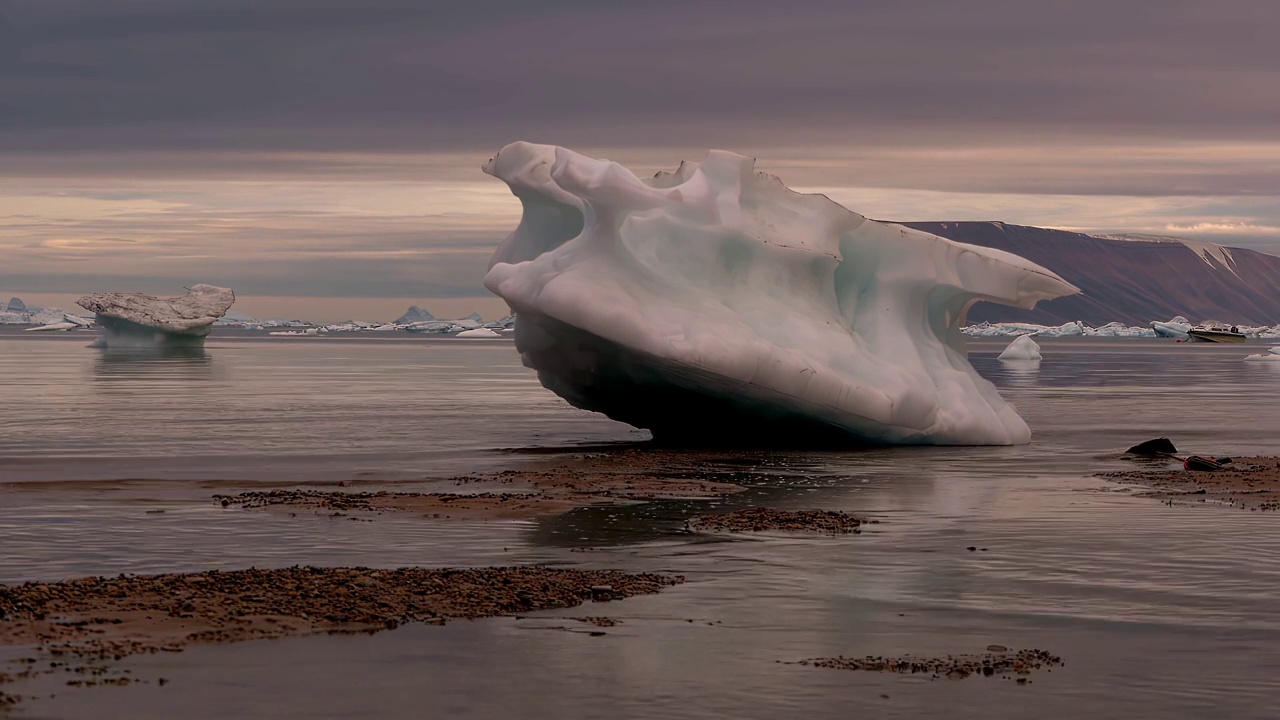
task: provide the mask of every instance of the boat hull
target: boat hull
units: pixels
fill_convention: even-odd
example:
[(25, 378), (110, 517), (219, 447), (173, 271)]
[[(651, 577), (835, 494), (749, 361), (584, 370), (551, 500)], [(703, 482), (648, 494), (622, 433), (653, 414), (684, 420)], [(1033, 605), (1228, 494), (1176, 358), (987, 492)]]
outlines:
[(1189, 338), (1193, 341), (1223, 343), (1244, 343), (1247, 337), (1240, 333), (1233, 333), (1226, 331), (1202, 330), (1191, 329), (1188, 333)]

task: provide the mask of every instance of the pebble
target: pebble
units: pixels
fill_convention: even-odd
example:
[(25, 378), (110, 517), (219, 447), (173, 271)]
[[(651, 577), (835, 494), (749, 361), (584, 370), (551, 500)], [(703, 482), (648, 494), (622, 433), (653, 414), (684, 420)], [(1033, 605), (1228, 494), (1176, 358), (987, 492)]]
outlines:
[[(929, 674), (934, 678), (962, 679), (977, 674), (990, 678), (998, 673), (1012, 673), (1022, 676), (1034, 671), (1064, 664), (1061, 658), (1043, 650), (1037, 649), (1020, 650), (1012, 654), (1002, 646), (988, 646), (1003, 648), (995, 654), (971, 655), (951, 655), (933, 658), (910, 656), (892, 657), (868, 656), (861, 658), (847, 658), (843, 656), (803, 660), (800, 664), (823, 668), (907, 674)], [(1025, 684), (1027, 679), (1021, 676), (1018, 684)]]
[(693, 532), (748, 532), (771, 531), (794, 531), (813, 532), (832, 535), (857, 533), (866, 521), (841, 511), (819, 510), (789, 511), (757, 507), (721, 514), (696, 516), (686, 522), (686, 529)]

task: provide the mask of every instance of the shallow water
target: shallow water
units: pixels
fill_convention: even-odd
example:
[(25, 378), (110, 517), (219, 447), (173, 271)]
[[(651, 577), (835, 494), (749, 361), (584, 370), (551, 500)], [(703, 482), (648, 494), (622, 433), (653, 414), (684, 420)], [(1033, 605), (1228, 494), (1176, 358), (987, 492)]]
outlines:
[[(608, 615), (624, 622), (601, 637), (545, 629), (575, 622), (553, 619), (500, 619), (398, 630), (369, 637), (318, 637), (197, 649), (127, 661), (142, 677), (167, 676), (171, 684), (76, 690), (47, 686), (58, 697), (23, 706), (31, 716), (64, 717), (532, 717), (843, 717), (868, 712), (880, 717), (1276, 717), (1280, 645), (1280, 540), (1275, 515), (1209, 507), (1173, 507), (1118, 491), (1090, 475), (1123, 464), (1114, 454), (1136, 441), (1165, 434), (1190, 451), (1234, 455), (1278, 452), (1280, 368), (1240, 360), (1258, 347), (1182, 345), (1168, 341), (1070, 338), (1046, 341), (1039, 367), (998, 362), (999, 342), (974, 342), (973, 363), (1016, 404), (1036, 434), (1032, 445), (1012, 448), (933, 448), (777, 453), (728, 465), (751, 489), (720, 504), (842, 509), (881, 520), (860, 535), (834, 539), (772, 536), (728, 540), (693, 537), (679, 531), (685, 517), (708, 506), (688, 501), (580, 511), (535, 521), (430, 523), (386, 516), (367, 524), (305, 514), (291, 517), (222, 510), (207, 499), (226, 481), (293, 480), (398, 483), (475, 469), (557, 462), (556, 448), (603, 450), (644, 440), (645, 434), (568, 407), (541, 389), (505, 340), (213, 337), (202, 357), (109, 360), (74, 337), (30, 339), (0, 333), (0, 583), (81, 575), (295, 564), (442, 565), (538, 562), (684, 573), (690, 581), (663, 594), (547, 615)], [(781, 662), (828, 655), (974, 653), (991, 644), (1044, 648), (1064, 657), (1067, 667), (1034, 675), (1030, 686), (986, 678), (950, 681), (815, 669)]]
[(0, 421), (0, 483), (17, 479), (174, 478), (341, 478), (366, 471), (390, 478), (416, 476), (442, 466), (463, 467), (480, 452), (497, 448), (646, 439), (647, 434), (572, 408), (542, 389), (531, 372), (520, 366), (509, 340), (433, 338), (398, 333), (391, 339), (366, 334), (328, 338), (278, 338), (261, 333), (219, 333), (200, 351), (171, 354), (107, 353), (84, 346), (95, 333), (81, 332), (29, 338), (0, 331), (0, 390), (6, 406)]

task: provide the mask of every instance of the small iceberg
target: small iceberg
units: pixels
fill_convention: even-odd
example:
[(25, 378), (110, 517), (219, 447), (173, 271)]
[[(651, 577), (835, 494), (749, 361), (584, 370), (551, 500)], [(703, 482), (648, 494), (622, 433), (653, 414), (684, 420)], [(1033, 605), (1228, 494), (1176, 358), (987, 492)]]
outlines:
[(272, 336), (317, 336), (322, 333), (328, 331), (321, 328), (313, 328), (315, 327), (297, 331), (274, 331), (267, 333)]
[(202, 346), (205, 338), (212, 330), (213, 324), (229, 310), (236, 297), (230, 289), (204, 284), (190, 286), (185, 297), (161, 298), (139, 293), (101, 293), (85, 296), (76, 301), (78, 305), (95, 313), (97, 322), (104, 330), (96, 345), (100, 347), (149, 347)]
[(493, 338), (502, 337), (499, 333), (487, 328), (476, 328), (461, 332), (454, 336), (457, 338)]
[(1250, 355), (1244, 358), (1245, 361), (1269, 361), (1280, 362), (1280, 346), (1276, 346), (1269, 349), (1268, 353), (1262, 354), (1256, 354)]
[(36, 327), (27, 328), (25, 332), (54, 331), (68, 331), (82, 326), (79, 323), (69, 322), (58, 322)]
[(1039, 345), (1028, 335), (1023, 335), (1014, 339), (998, 357), (999, 360), (1010, 361), (1038, 361), (1042, 359)]
[(1152, 321), (1150, 324), (1157, 336), (1173, 338), (1185, 340), (1189, 338), (1188, 332), (1193, 326), (1185, 317), (1177, 316), (1166, 322)]

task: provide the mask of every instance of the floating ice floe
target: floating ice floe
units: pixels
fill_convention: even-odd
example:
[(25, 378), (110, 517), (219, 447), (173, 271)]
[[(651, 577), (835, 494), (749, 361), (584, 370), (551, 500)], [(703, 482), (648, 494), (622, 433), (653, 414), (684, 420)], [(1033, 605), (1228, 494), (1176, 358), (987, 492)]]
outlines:
[[(88, 319), (54, 308), (43, 308), (28, 306), (15, 296), (6, 305), (0, 306), (0, 325), (9, 324), (47, 326), (71, 323), (77, 327), (90, 327), (93, 323)], [(35, 330), (34, 327), (27, 330)]]
[(1112, 322), (1097, 328), (1085, 328), (1083, 335), (1101, 337), (1155, 337), (1156, 333), (1153, 328), (1147, 327), (1130, 326), (1119, 322)]
[(1098, 328), (1090, 327), (1079, 321), (1072, 321), (1059, 326), (1047, 326), (1028, 323), (991, 323), (985, 322), (961, 328), (961, 332), (972, 337), (1012, 337), (1026, 335), (1043, 338), (1054, 337), (1087, 336), (1092, 337), (1156, 337), (1157, 331), (1151, 328), (1132, 326), (1119, 322), (1108, 323)]
[(49, 331), (68, 331), (82, 326), (75, 322), (64, 321), (30, 328), (26, 328), (26, 332)]
[(477, 314), (473, 314), (468, 317), (454, 320), (434, 320), (415, 322), (403, 325), (397, 325), (392, 329), (400, 329), (413, 333), (442, 334), (453, 334), (472, 329), (485, 329), (500, 331), (514, 326), (516, 316), (510, 315), (495, 321), (486, 322)]
[(1030, 309), (1037, 301), (1079, 292), (1057, 275), (1011, 253), (958, 243), (895, 224), (870, 220), (820, 196), (794, 193), (773, 176), (755, 172), (753, 159), (713, 150), (701, 164), (683, 163), (677, 171), (642, 180), (620, 165), (549, 146), (517, 143), (506, 146), (484, 169), (507, 183), (524, 207), (520, 225), (496, 250), (484, 283), (518, 314), (514, 340), (525, 364), (537, 370), (540, 382), (572, 404), (654, 432), (655, 437), (706, 442), (854, 442), (940, 444), (1009, 444), (1028, 442), (1030, 429), (990, 384), (975, 372), (960, 349), (959, 325), (968, 306), (982, 299)]
[(1039, 345), (1033, 341), (1030, 335), (1023, 335), (1014, 339), (997, 358), (1001, 360), (1012, 361), (1038, 361), (1042, 359)]
[[(306, 330), (313, 327), (325, 333), (388, 332), (406, 331), (414, 333), (453, 334), (469, 329), (484, 328), (500, 331), (513, 327), (516, 316), (511, 315), (492, 321), (485, 321), (476, 313), (457, 320), (438, 320), (429, 312), (417, 306), (411, 306), (407, 312), (394, 322), (376, 323), (352, 320), (324, 325), (292, 319), (276, 319), (258, 320), (249, 316), (231, 311), (215, 322), (215, 326), (243, 327), (247, 329), (286, 328), (296, 329), (293, 335), (306, 334)], [(5, 313), (0, 310), (0, 323), (5, 322)]]
[(399, 328), (412, 333), (443, 334), (458, 332), (463, 330), (470, 329), (453, 321), (431, 320), (432, 321), (414, 322)]
[(501, 337), (500, 333), (488, 328), (476, 328), (458, 333), (455, 337), (460, 338), (492, 338)]
[(1280, 345), (1269, 349), (1268, 353), (1250, 355), (1244, 358), (1247, 361), (1267, 361), (1280, 362)]
[(267, 334), (273, 336), (315, 336), (329, 332), (326, 329), (313, 327), (301, 330), (293, 331), (272, 331)]
[(76, 304), (95, 313), (98, 323), (104, 331), (97, 344), (102, 347), (194, 346), (203, 344), (204, 338), (211, 332), (214, 322), (225, 314), (235, 300), (234, 293), (229, 289), (210, 285), (198, 284), (188, 288), (188, 294), (182, 297), (160, 298), (139, 293), (102, 293), (81, 297)]
[(1024, 335), (1030, 335), (1038, 337), (1060, 337), (1084, 335), (1093, 328), (1088, 328), (1078, 321), (1074, 321), (1058, 326), (1049, 326), (1026, 323), (1009, 322), (1005, 323), (991, 323), (985, 322), (960, 328), (963, 334), (973, 337), (1014, 337)]

